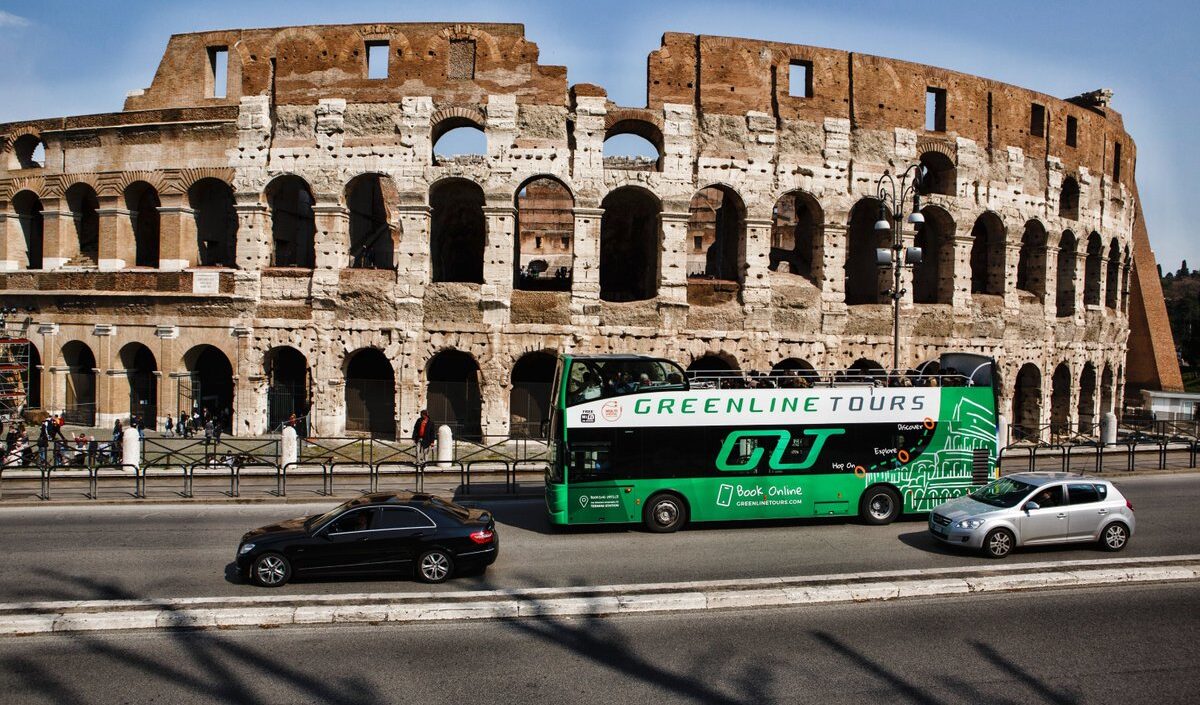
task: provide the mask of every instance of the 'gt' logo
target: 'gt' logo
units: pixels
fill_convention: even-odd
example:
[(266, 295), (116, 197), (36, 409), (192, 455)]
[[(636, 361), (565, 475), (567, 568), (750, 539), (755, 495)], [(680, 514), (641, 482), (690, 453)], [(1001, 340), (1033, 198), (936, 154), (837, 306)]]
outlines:
[(726, 437), (716, 460), (717, 470), (735, 472), (754, 470), (760, 462), (765, 452), (764, 448), (756, 445), (741, 462), (733, 463), (731, 458), (739, 441), (752, 438), (772, 437), (776, 439), (774, 449), (768, 461), (770, 469), (783, 471), (808, 469), (814, 465), (827, 439), (832, 436), (845, 434), (845, 429), (808, 429), (802, 433), (813, 438), (813, 443), (805, 459), (799, 463), (783, 463), (783, 456), (792, 438), (788, 430), (749, 430), (732, 432)]

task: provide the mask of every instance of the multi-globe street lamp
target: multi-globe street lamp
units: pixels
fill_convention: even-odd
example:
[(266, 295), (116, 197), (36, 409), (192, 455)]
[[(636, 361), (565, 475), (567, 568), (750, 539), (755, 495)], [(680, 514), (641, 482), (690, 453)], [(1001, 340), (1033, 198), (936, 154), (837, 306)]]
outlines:
[[(905, 221), (913, 225), (914, 231), (919, 232), (924, 224), (924, 218), (920, 211), (920, 191), (929, 172), (922, 164), (912, 164), (897, 179), (886, 169), (877, 182), (877, 196), (880, 203), (879, 218), (873, 226), (876, 233), (891, 232), (892, 242), (890, 248), (876, 248), (876, 264), (881, 268), (891, 268), (893, 285), (885, 294), (893, 300), (893, 375), (900, 375), (899, 348), (899, 333), (900, 303), (906, 291), (901, 288), (901, 269), (921, 264), (922, 258), (922, 249), (918, 247), (904, 247), (901, 219), (899, 215), (903, 205), (911, 197), (912, 209)], [(887, 216), (889, 209), (893, 216), (890, 223)]]

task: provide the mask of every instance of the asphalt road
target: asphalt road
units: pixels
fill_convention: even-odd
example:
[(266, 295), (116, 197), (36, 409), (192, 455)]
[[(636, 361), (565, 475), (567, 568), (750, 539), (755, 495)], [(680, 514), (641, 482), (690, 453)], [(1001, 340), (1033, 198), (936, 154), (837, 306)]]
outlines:
[(188, 632), (142, 632), (15, 638), (0, 641), (0, 687), (6, 703), (65, 702), (112, 703), (375, 703), (382, 702), (748, 703), (980, 703), (1023, 705), (1027, 703), (1194, 703), (1200, 677), (1200, 585), (1194, 583), (1032, 593), (984, 595), (899, 602), (748, 611), (584, 619), (457, 622), (442, 624)]
[[(921, 515), (883, 527), (871, 527), (843, 519), (700, 525), (672, 535), (653, 535), (634, 527), (552, 529), (545, 520), (543, 506), (537, 501), (492, 502), (502, 539), (500, 559), (485, 575), (452, 580), (438, 589), (585, 585), (781, 576), (989, 564), (988, 559), (939, 546), (927, 535), (925, 520)], [(128, 505), (0, 508), (0, 602), (35, 600), (143, 598), (265, 594), (263, 589), (240, 583), (230, 569), (239, 538), (248, 529), (282, 519), (327, 509), (330, 504), (310, 505)], [(1200, 554), (1196, 506), (1200, 503), (1200, 474), (1131, 477), (1119, 484), (1137, 510), (1138, 530), (1123, 556)], [(292, 593), (341, 593), (430, 589), (407, 578), (295, 582), (279, 590)], [(1099, 558), (1107, 556), (1092, 546), (1018, 551), (1009, 561), (1036, 561)]]

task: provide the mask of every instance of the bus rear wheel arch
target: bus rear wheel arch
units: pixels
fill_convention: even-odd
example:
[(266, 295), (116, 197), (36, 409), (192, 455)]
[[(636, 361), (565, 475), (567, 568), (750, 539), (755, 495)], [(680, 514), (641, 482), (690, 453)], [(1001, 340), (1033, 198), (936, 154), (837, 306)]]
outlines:
[(643, 511), (643, 523), (649, 531), (656, 533), (670, 533), (676, 531), (686, 525), (689, 513), (688, 506), (681, 496), (673, 492), (660, 492), (651, 496), (645, 504)]
[(869, 487), (863, 493), (860, 500), (859, 513), (862, 520), (869, 525), (884, 525), (892, 523), (902, 514), (903, 506), (899, 493), (890, 485), (880, 484)]

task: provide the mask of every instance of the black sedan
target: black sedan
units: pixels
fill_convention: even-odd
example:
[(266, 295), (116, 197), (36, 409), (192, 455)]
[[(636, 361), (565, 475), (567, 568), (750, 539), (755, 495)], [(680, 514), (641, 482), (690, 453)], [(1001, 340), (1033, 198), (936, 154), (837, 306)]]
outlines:
[(253, 530), (243, 535), (235, 559), (239, 574), (264, 587), (279, 587), (294, 577), (363, 574), (391, 574), (411, 571), (421, 580), (432, 583), (442, 582), (459, 570), (484, 569), (497, 559), (499, 540), (492, 515), (486, 511), (464, 507), (434, 495), (407, 492), (370, 494), (344, 503), (325, 514), (299, 518)]

